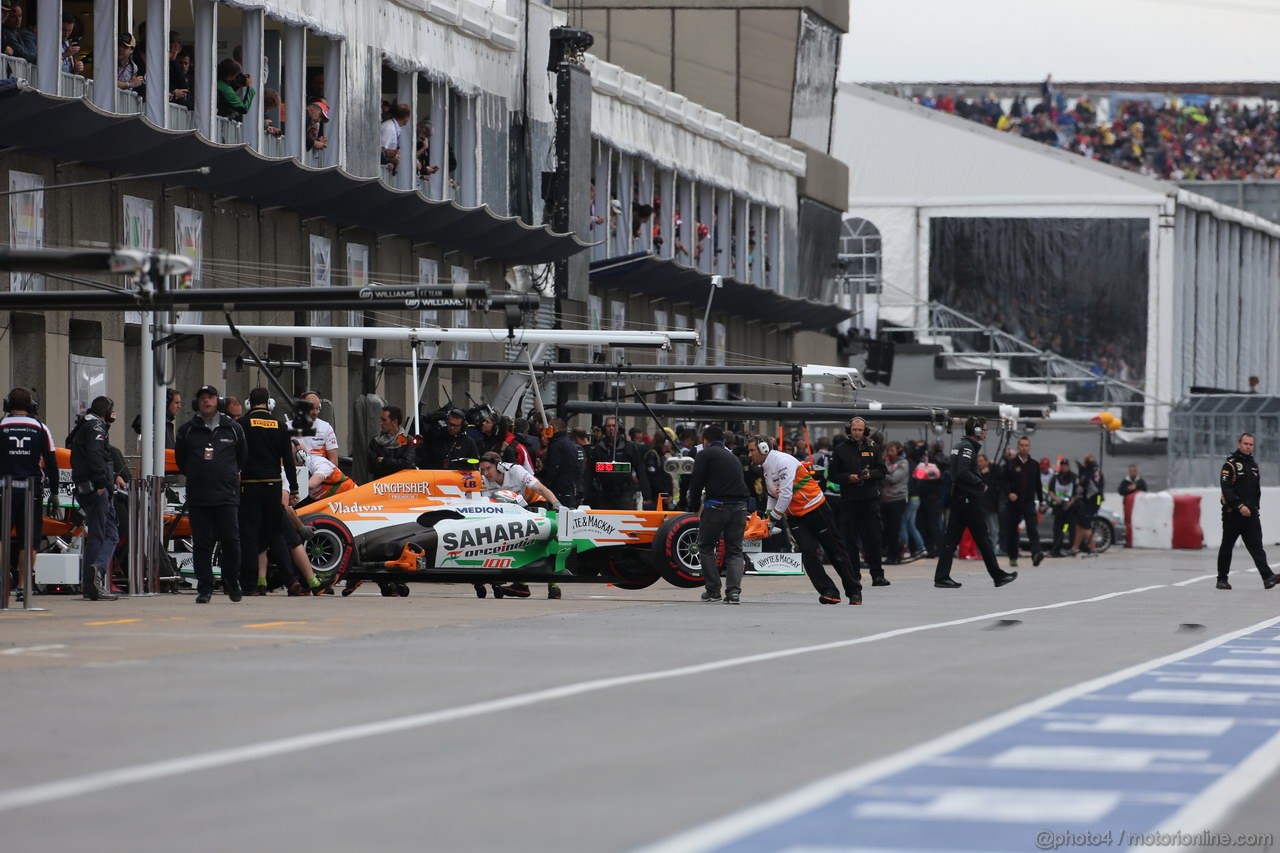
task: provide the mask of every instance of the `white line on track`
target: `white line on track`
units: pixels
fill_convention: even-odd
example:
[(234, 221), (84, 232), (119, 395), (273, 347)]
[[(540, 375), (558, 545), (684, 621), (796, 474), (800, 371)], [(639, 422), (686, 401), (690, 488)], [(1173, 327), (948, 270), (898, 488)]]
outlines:
[[(723, 845), (817, 807), (862, 786), (950, 752), (1052, 708), (1127, 679), (1195, 655), (1280, 622), (1280, 617), (1276, 617), (1207, 641), (1197, 646), (1063, 689), (890, 756), (817, 781), (780, 797), (729, 815), (641, 849), (636, 853), (693, 853)], [(1270, 775), (1280, 754), (1280, 733), (1241, 765), (1181, 810), (1177, 818), (1204, 808), (1205, 819), (1221, 817)], [(1170, 831), (1170, 826), (1186, 831), (1186, 825), (1169, 820), (1160, 829)]]
[(451, 708), (333, 729), (173, 759), (169, 759), (0, 792), (0, 812), (73, 798), (96, 792), (338, 744), (487, 715), (621, 687), (707, 673), (814, 653), (847, 648), (932, 630), (964, 625), (1010, 616), (1100, 602), (1154, 590), (1170, 588), (1168, 584), (1157, 584), (1086, 598), (996, 612), (947, 621), (896, 629), (868, 636), (767, 652), (674, 668), (585, 681)]

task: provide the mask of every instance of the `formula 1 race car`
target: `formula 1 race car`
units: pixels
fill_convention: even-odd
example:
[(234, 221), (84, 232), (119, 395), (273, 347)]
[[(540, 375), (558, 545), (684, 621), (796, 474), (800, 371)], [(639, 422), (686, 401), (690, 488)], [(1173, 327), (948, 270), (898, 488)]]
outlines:
[(624, 589), (641, 589), (663, 579), (678, 587), (693, 588), (703, 585), (697, 547), (698, 516), (683, 512), (527, 508), (514, 493), (492, 497), (483, 492), (481, 476), (476, 471), (406, 470), (299, 509), (299, 516), (316, 531), (307, 548), (317, 576), (330, 585), (342, 580), (374, 580), (388, 594), (408, 595), (408, 582), (448, 582), (496, 585), (511, 582), (607, 582)]

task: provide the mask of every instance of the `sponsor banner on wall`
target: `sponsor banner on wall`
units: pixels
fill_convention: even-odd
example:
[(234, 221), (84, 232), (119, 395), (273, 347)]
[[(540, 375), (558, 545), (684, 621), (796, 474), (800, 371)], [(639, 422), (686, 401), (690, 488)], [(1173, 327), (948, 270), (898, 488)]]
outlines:
[[(369, 250), (368, 246), (357, 244), (347, 244), (347, 265), (348, 285), (362, 287), (368, 284)], [(364, 325), (364, 311), (348, 311), (348, 325), (355, 327), (360, 327)], [(349, 352), (363, 352), (363, 339), (349, 339), (347, 344)]]
[[(203, 238), (202, 233), (203, 219), (201, 211), (175, 205), (175, 250), (177, 254), (190, 260), (192, 265), (191, 275), (184, 278), (179, 287), (185, 289), (202, 287)], [(202, 311), (187, 310), (178, 312), (178, 322), (195, 324), (202, 322)]]
[[(9, 243), (15, 249), (39, 249), (44, 247), (44, 178), (40, 175), (10, 170), (9, 178)], [(35, 273), (13, 272), (10, 276), (10, 290), (14, 292), (42, 291), (45, 287), (45, 277), (41, 274)]]
[[(123, 198), (123, 244), (125, 248), (145, 250), (155, 250), (155, 230), (154, 203), (149, 200), (126, 195)], [(128, 311), (124, 314), (126, 323), (142, 324), (142, 316), (140, 312)]]
[[(331, 246), (328, 238), (317, 235), (310, 235), (310, 269), (311, 287), (332, 287)], [(332, 311), (314, 311), (312, 315), (312, 324), (318, 326), (332, 325)], [(312, 341), (314, 345), (328, 347), (332, 345), (329, 337), (313, 337)]]

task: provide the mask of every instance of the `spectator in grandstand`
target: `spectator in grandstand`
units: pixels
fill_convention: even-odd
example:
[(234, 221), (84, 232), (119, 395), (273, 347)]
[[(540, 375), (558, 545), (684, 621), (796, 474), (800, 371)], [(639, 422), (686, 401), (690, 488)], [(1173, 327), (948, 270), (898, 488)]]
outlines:
[(412, 116), (412, 108), (407, 104), (396, 104), (392, 108), (380, 127), (380, 154), (382, 163), (392, 175), (396, 174), (401, 158), (401, 141), (403, 128), (407, 125)]
[[(233, 59), (228, 58), (221, 61), (217, 67), (217, 114), (221, 117), (241, 120), (251, 106), (255, 92), (253, 88), (254, 83), (251, 75), (243, 73), (241, 66)], [(244, 95), (239, 94), (243, 89)]]
[(78, 75), (83, 74), (85, 66), (83, 61), (78, 58), (80, 50), (80, 41), (85, 28), (76, 16), (70, 13), (64, 13), (62, 17), (62, 51), (61, 72)]
[(305, 146), (308, 151), (318, 151), (327, 148), (327, 136), (324, 131), (329, 119), (329, 110), (327, 102), (322, 96), (311, 100), (306, 107), (306, 116), (307, 122), (305, 134)]
[(37, 62), (37, 48), (35, 35), (29, 30), (24, 30), (22, 26), (24, 14), (22, 6), (17, 3), (6, 7), (2, 26), (0, 26), (0, 40), (3, 44), (3, 54), (32, 63)]
[(119, 36), (118, 46), (117, 88), (124, 90), (136, 91), (140, 97), (145, 95), (145, 78), (140, 72), (132, 57), (136, 46), (133, 36), (128, 33), (123, 33)]
[(432, 132), (432, 126), (429, 119), (424, 119), (419, 122), (417, 129), (417, 138), (416, 155), (419, 177), (424, 180), (439, 171), (439, 166), (429, 164), (430, 141)]
[(194, 104), (192, 86), (190, 78), (191, 60), (191, 54), (184, 52), (180, 34), (176, 31), (171, 31), (169, 37), (169, 72), (170, 102), (192, 109)]

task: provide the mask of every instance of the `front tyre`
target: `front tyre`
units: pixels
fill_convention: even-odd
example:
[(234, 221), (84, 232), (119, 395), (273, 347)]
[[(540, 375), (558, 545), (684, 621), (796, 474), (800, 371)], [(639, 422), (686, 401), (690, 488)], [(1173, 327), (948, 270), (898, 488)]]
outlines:
[(696, 588), (704, 585), (698, 547), (699, 517), (692, 514), (683, 514), (669, 518), (662, 523), (654, 537), (652, 548), (652, 558), (662, 578), (678, 588)]
[(324, 584), (332, 586), (342, 579), (351, 566), (355, 553), (354, 539), (346, 525), (340, 520), (332, 516), (316, 515), (307, 517), (307, 521), (313, 526), (315, 533), (311, 540), (305, 543), (306, 552), (316, 577)]

